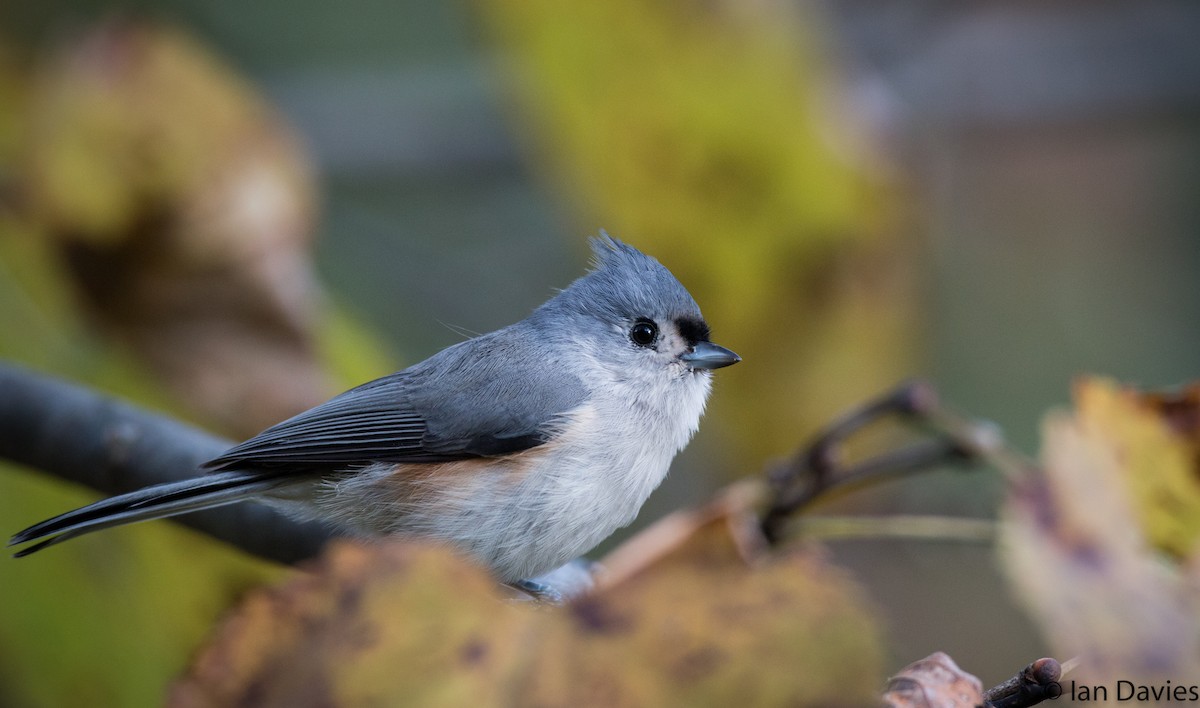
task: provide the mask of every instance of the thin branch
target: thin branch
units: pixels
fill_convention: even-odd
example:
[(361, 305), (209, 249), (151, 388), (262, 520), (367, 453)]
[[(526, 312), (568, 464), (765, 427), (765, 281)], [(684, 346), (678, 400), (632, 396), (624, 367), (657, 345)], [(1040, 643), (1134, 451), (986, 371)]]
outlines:
[(986, 708), (1028, 708), (1049, 699), (1054, 699), (1062, 696), (1062, 688), (1059, 682), (1063, 674), (1063, 668), (1058, 661), (1052, 658), (1043, 658), (1034, 661), (1008, 680), (986, 691), (984, 696)]
[(994, 543), (998, 532), (998, 524), (994, 520), (937, 516), (903, 515), (871, 516), (847, 516), (801, 515), (792, 520), (787, 527), (788, 533), (801, 536), (807, 539), (834, 540), (859, 539), (901, 539), (969, 543)]
[[(164, 482), (176, 481), (197, 475), (198, 465), (228, 449), (230, 442), (175, 421), (103, 395), (8, 364), (0, 363), (0, 457), (85, 485), (107, 494), (117, 494)], [(320, 525), (298, 523), (263, 505), (243, 503), (177, 517), (177, 521), (260, 557), (284, 563), (293, 563), (314, 556), (332, 533)], [(8, 519), (9, 523), (41, 521), (33, 519)]]
[[(761, 523), (764, 535), (772, 544), (781, 541), (789, 519), (816, 502), (885, 480), (911, 475), (941, 464), (969, 461), (988, 462), (1012, 478), (1024, 474), (1033, 466), (1017, 452), (1005, 445), (993, 425), (961, 416), (940, 403), (934, 388), (926, 382), (914, 381), (902, 385), (890, 392), (855, 409), (830, 425), (787, 463), (770, 472), (770, 481), (775, 493)], [(890, 415), (924, 431), (929, 437), (851, 465), (839, 463), (843, 444), (855, 433)]]

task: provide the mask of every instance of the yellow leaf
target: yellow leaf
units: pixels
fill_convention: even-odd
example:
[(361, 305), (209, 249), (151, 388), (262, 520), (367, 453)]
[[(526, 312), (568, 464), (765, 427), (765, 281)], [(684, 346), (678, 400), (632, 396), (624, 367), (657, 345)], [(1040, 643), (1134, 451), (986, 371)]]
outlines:
[(745, 497), (726, 495), (711, 506), (677, 515), (629, 542), (613, 559), (613, 570), (594, 594), (559, 609), (501, 600), (494, 583), (481, 571), (440, 548), (394, 542), (362, 546), (346, 542), (334, 544), (315, 567), (280, 586), (251, 594), (224, 623), (171, 694), (174, 708), (233, 705), (605, 706), (866, 705), (875, 702), (881, 663), (879, 633), (855, 585), (811, 549), (768, 555), (747, 545)]
[(176, 708), (229, 705), (282, 706), (315, 705), (338, 706), (386, 705), (479, 706), (503, 704), (503, 677), (515, 671), (522, 654), (516, 649), (527, 637), (527, 627), (538, 615), (498, 599), (495, 584), (480, 570), (439, 548), (402, 544), (358, 545), (345, 542), (333, 545), (315, 567), (280, 586), (251, 593), (224, 623), (206, 649), (197, 657), (188, 675), (174, 687), (169, 703)]
[(541, 705), (598, 706), (875, 705), (882, 663), (879, 632), (856, 585), (812, 548), (798, 548), (771, 555), (753, 542), (758, 532), (746, 525), (752, 521), (746, 496), (735, 487), (706, 508), (674, 514), (630, 541), (609, 559), (614, 576), (597, 593), (567, 607), (565, 613), (555, 616), (531, 672), (527, 701)]
[(1185, 558), (1194, 551), (1200, 532), (1200, 476), (1192, 443), (1174, 430), (1152, 403), (1162, 397), (1152, 398), (1109, 381), (1089, 379), (1076, 384), (1075, 394), (1080, 422), (1092, 437), (1105, 441), (1117, 458), (1122, 481), (1132, 496), (1138, 521), (1151, 544), (1177, 558)]
[[(1185, 445), (1137, 394), (1102, 380), (1083, 380), (1076, 387), (1076, 412), (1048, 415), (1043, 427), (1042, 474), (1016, 483), (1007, 501), (1002, 542), (1007, 573), (1022, 599), (1042, 628), (1057, 655), (1080, 657), (1079, 681), (1111, 687), (1117, 679), (1159, 684), (1200, 675), (1200, 597), (1195, 586), (1160, 551), (1180, 552), (1192, 546), (1193, 522), (1178, 515), (1179, 509), (1191, 508), (1194, 491), (1185, 483), (1192, 473)], [(1177, 504), (1168, 498), (1169, 493), (1181, 495)]]

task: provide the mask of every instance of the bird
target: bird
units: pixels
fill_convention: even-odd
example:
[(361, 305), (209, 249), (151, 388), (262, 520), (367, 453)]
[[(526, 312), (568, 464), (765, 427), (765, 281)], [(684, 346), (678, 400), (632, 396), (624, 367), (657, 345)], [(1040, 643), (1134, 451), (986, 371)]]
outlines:
[(711, 390), (712, 371), (742, 361), (737, 354), (710, 341), (710, 329), (692, 295), (659, 261), (602, 231), (591, 240), (592, 264), (587, 272), (515, 324), (459, 342), (406, 369), (363, 384), (269, 428), (200, 466), (201, 475), (108, 498), (34, 525), (12, 536), (9, 546), (33, 543), (15, 553), (21, 557), (91, 531), (249, 500), (268, 504), (299, 520), (320, 520), (355, 536), (421, 539), (449, 546), (485, 567), (497, 580), (541, 598), (558, 599), (558, 590), (540, 578), (584, 555), (619, 528), (629, 524), (697, 430)]

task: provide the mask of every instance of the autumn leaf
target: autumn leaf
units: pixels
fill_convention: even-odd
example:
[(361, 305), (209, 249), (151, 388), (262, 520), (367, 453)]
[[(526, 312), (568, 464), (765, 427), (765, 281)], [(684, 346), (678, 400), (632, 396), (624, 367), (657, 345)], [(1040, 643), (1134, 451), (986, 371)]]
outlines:
[(937, 652), (907, 666), (889, 680), (883, 696), (885, 705), (891, 708), (976, 708), (983, 703), (983, 688), (978, 678), (962, 669), (945, 653)]
[(262, 706), (313, 704), (336, 706), (413, 704), (418, 705), (726, 706), (735, 703), (806, 705), (867, 705), (875, 700), (881, 665), (879, 633), (857, 587), (814, 550), (804, 547), (769, 555), (761, 546), (747, 545), (745, 497), (734, 494), (698, 510), (676, 514), (632, 540), (613, 557), (613, 569), (594, 594), (557, 609), (504, 599), (484, 572), (440, 548), (394, 542), (375, 545), (334, 544), (316, 566), (279, 586), (252, 593), (223, 624), (172, 693), (171, 705), (179, 708), (251, 703)]
[(1197, 506), (1196, 471), (1188, 442), (1173, 431), (1165, 418), (1139, 394), (1106, 381), (1090, 379), (1077, 383), (1075, 411), (1049, 414), (1043, 426), (1042, 474), (1016, 483), (1006, 505), (1002, 548), (1007, 572), (1021, 598), (1042, 627), (1056, 654), (1080, 657), (1080, 680), (1102, 683), (1122, 679), (1150, 684), (1200, 674), (1200, 597), (1178, 555), (1193, 553)]
[(481, 570), (436, 547), (400, 544), (368, 546), (342, 542), (333, 544), (316, 565), (280, 586), (252, 592), (220, 627), (212, 642), (196, 659), (189, 674), (174, 687), (169, 703), (176, 708), (251, 704), (261, 706), (331, 705), (497, 705), (503, 687), (500, 678), (516, 671), (521, 654), (517, 650), (536, 614), (498, 599), (495, 584)]

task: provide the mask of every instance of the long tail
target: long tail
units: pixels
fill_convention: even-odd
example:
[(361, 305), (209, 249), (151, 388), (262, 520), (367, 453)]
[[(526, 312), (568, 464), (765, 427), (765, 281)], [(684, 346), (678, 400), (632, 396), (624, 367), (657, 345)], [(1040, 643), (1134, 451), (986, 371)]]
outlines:
[(9, 542), (9, 546), (47, 539), (14, 553), (14, 557), (23, 557), (63, 541), (94, 531), (140, 521), (162, 518), (238, 502), (271, 489), (296, 483), (297, 479), (276, 475), (233, 471), (208, 474), (196, 478), (158, 485), (105, 499), (36, 524), (14, 535)]

